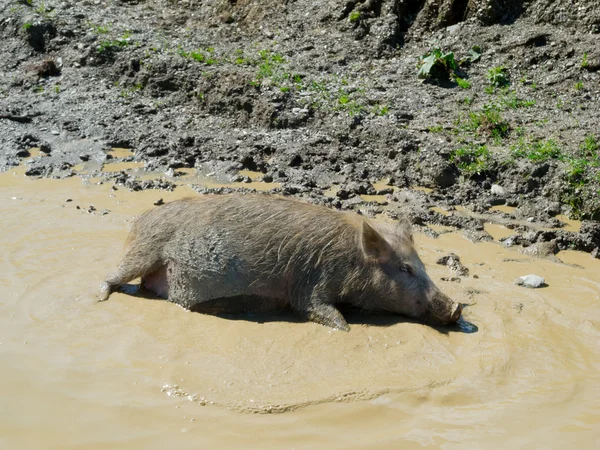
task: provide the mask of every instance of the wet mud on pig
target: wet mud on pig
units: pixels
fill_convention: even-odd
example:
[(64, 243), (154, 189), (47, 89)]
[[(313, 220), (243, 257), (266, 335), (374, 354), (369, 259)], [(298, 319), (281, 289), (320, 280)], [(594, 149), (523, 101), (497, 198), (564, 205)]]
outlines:
[(461, 307), (440, 291), (429, 277), (415, 249), (410, 225), (403, 221), (394, 224), (375, 222), (354, 213), (341, 212), (280, 197), (265, 195), (207, 195), (175, 201), (148, 211), (134, 222), (126, 244), (126, 253), (116, 272), (107, 278), (102, 287), (101, 300), (106, 300), (113, 290), (140, 276), (144, 286), (158, 295), (186, 308), (191, 309), (216, 299), (251, 297), (263, 298), (268, 307), (289, 306), (302, 318), (341, 330), (348, 330), (349, 326), (335, 305), (344, 302), (368, 310), (390, 312), (405, 315), (433, 325), (455, 323), (461, 316)]

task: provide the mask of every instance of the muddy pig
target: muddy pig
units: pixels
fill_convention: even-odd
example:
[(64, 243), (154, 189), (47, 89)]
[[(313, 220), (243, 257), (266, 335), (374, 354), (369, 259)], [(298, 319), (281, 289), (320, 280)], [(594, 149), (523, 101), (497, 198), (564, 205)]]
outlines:
[(439, 290), (428, 276), (414, 246), (410, 225), (406, 222), (386, 223), (370, 220), (354, 213), (345, 213), (280, 197), (260, 195), (207, 195), (175, 201), (146, 212), (134, 222), (126, 244), (126, 253), (118, 269), (102, 286), (101, 300), (106, 300), (113, 290), (139, 276), (144, 286), (158, 295), (189, 309), (200, 303), (216, 299), (249, 296), (263, 298), (281, 307), (288, 305), (303, 318), (340, 330), (348, 330), (349, 326), (335, 305), (343, 301), (368, 310), (386, 311), (406, 315), (430, 324), (447, 324), (456, 322), (460, 317), (462, 308)]

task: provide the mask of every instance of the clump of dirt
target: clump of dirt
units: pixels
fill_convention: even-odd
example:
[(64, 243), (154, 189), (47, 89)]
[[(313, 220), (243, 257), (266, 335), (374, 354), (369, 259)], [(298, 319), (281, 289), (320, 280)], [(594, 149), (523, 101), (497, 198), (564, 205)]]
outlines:
[[(479, 232), (491, 207), (499, 205), (518, 207), (530, 221), (516, 227), (515, 233), (537, 232), (536, 224), (557, 224), (555, 216), (563, 213), (586, 221), (581, 233), (558, 231), (554, 237), (559, 248), (578, 248), (598, 254), (598, 221), (600, 217), (600, 126), (597, 112), (600, 100), (600, 4), (594, 0), (580, 0), (576, 8), (565, 0), (427, 0), (404, 2), (396, 0), (306, 1), (122, 1), (116, 2), (11, 0), (0, 14), (0, 60), (3, 82), (0, 86), (0, 168), (18, 165), (25, 151), (43, 141), (53, 152), (30, 160), (30, 176), (73, 176), (80, 161), (103, 163), (111, 147), (127, 147), (152, 170), (210, 167), (218, 174), (250, 169), (283, 186), (278, 192), (341, 208), (365, 209), (361, 195), (373, 195), (373, 184), (385, 178), (399, 193), (416, 186), (433, 189), (422, 195), (389, 195), (389, 215), (409, 213), (414, 223), (440, 223)], [(444, 80), (418, 79), (418, 67), (434, 48), (457, 64)], [(484, 217), (441, 216), (429, 208), (437, 205), (451, 210), (459, 204)], [(172, 187), (120, 178), (122, 183), (134, 189)], [(336, 197), (325, 194), (332, 187), (339, 188)]]

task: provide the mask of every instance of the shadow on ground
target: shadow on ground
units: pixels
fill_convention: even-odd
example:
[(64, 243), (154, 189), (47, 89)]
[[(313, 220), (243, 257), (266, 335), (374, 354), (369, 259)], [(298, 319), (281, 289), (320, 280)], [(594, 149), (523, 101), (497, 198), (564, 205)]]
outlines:
[[(271, 299), (254, 296), (238, 296), (226, 298), (216, 299), (194, 305), (190, 311), (205, 314), (210, 314), (230, 320), (241, 320), (259, 323), (276, 322), (285, 322), (300, 323), (304, 321), (296, 316), (290, 308), (278, 300)], [(398, 323), (422, 323), (417, 320), (403, 316), (382, 312), (366, 311), (348, 304), (338, 304), (339, 308), (349, 325), (362, 325), (388, 327)], [(478, 327), (462, 318), (456, 324), (442, 326), (431, 326), (444, 335), (452, 332), (469, 333), (474, 333), (478, 331)], [(164, 300), (138, 285), (127, 284), (121, 287), (120, 291), (126, 294), (153, 300)]]

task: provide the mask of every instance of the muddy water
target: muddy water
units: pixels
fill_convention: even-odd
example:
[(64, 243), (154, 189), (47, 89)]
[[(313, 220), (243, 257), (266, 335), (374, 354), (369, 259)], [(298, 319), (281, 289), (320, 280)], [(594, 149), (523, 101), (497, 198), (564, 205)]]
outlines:
[[(443, 331), (393, 318), (350, 315), (351, 332), (334, 332), (316, 324), (295, 322), (289, 315), (220, 318), (187, 312), (172, 304), (116, 293), (105, 303), (94, 302), (101, 279), (117, 265), (131, 219), (162, 197), (165, 201), (194, 193), (187, 186), (171, 192), (111, 190), (109, 185), (84, 185), (78, 177), (65, 180), (28, 180), (21, 168), (0, 175), (0, 238), (2, 251), (0, 282), (0, 449), (118, 448), (123, 449), (195, 449), (210, 446), (225, 448), (423, 448), (463, 449), (468, 448), (598, 448), (600, 436), (600, 262), (575, 251), (557, 255), (584, 269), (524, 257), (495, 243), (473, 244), (452, 232), (434, 240), (421, 235), (415, 236), (422, 256), (434, 280), (451, 275), (450, 269), (435, 265), (435, 260), (450, 251), (458, 254), (474, 276), (457, 283), (437, 281), (443, 291), (468, 305), (461, 328)], [(514, 278), (531, 272), (545, 277), (549, 287), (531, 291), (514, 285)], [(95, 213), (85, 212), (94, 204)]]

